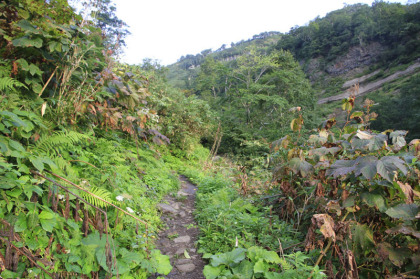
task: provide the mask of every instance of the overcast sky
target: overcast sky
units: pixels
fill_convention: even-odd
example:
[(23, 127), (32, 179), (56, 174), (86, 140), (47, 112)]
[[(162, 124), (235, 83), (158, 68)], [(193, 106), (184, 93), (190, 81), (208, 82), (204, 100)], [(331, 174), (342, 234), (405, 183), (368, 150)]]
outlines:
[[(292, 26), (301, 26), (307, 23), (318, 15), (322, 17), (331, 11), (342, 8), (344, 4), (365, 3), (371, 5), (372, 0), (290, 0), (286, 1), (281, 0), (174, 0), (115, 0), (117, 11), (117, 16), (129, 25), (131, 34), (126, 40), (127, 46), (121, 60), (130, 64), (140, 64), (145, 57), (159, 60), (161, 64), (166, 65), (174, 63), (182, 56), (189, 54), (196, 54), (206, 49), (217, 50), (223, 43), (230, 47), (230, 43), (248, 39), (261, 32), (272, 31), (288, 32)], [(407, 0), (389, 1), (406, 3)]]

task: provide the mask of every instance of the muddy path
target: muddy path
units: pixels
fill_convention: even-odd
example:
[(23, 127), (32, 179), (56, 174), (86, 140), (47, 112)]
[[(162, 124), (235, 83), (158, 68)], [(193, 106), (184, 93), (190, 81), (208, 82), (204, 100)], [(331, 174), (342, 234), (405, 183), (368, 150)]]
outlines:
[(175, 196), (167, 196), (164, 203), (160, 203), (158, 206), (162, 214), (161, 220), (166, 224), (166, 229), (159, 233), (159, 239), (156, 244), (157, 248), (164, 254), (169, 256), (173, 267), (172, 271), (166, 276), (156, 274), (148, 278), (153, 279), (159, 276), (172, 279), (204, 279), (203, 270), (205, 263), (197, 252), (196, 241), (197, 243), (199, 231), (193, 215), (195, 207), (195, 200), (196, 186), (189, 182), (186, 177), (180, 175), (181, 188)]

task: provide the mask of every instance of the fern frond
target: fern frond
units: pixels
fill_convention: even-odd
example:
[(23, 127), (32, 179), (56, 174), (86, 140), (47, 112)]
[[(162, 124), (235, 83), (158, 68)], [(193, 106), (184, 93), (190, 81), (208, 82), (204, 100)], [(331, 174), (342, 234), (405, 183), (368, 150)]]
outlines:
[[(96, 187), (89, 188), (89, 192), (95, 195), (108, 202), (112, 203), (111, 197), (111, 193), (105, 189)], [(82, 196), (85, 200), (94, 205), (98, 207), (105, 208), (108, 204), (94, 196), (88, 193), (84, 192), (82, 192)]]
[(285, 271), (292, 270), (294, 268), (293, 265), (288, 262), (284, 259), (281, 258), (280, 261), (281, 266), (284, 272)]
[(89, 139), (89, 136), (77, 132), (71, 131), (60, 131), (53, 134), (53, 135), (41, 137), (37, 142), (35, 146), (33, 146), (33, 151), (51, 156), (57, 156), (60, 152), (60, 147), (67, 147), (72, 146), (80, 142), (85, 139)]
[(16, 88), (18, 88), (23, 87), (27, 89), (27, 87), (22, 83), (12, 78), (8, 77), (4, 77), (0, 78), (0, 91), (5, 91), (6, 89), (13, 90)]

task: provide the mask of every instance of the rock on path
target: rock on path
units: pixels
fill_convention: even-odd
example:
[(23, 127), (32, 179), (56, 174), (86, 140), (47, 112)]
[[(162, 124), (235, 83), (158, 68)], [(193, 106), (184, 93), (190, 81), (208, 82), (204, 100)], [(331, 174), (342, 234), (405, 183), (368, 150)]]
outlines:
[(172, 279), (204, 279), (203, 270), (205, 263), (197, 252), (195, 245), (198, 238), (199, 231), (193, 216), (195, 201), (195, 193), (197, 188), (187, 180), (184, 176), (180, 176), (181, 188), (178, 192), (176, 198), (169, 196), (164, 200), (168, 203), (159, 203), (158, 207), (162, 213), (161, 219), (166, 223), (167, 229), (163, 231), (159, 234), (159, 239), (156, 244), (158, 249), (164, 254), (170, 257), (173, 269), (169, 274), (165, 276), (158, 274), (153, 275), (148, 279), (153, 279), (159, 276)]

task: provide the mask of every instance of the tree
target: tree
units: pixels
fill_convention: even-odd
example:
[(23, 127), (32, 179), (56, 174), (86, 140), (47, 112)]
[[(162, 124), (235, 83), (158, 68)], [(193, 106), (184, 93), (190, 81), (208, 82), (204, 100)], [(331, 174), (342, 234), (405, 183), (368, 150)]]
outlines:
[(222, 151), (242, 152), (244, 148), (240, 146), (248, 141), (259, 140), (263, 138), (274, 139), (288, 131), (291, 117), (288, 111), (291, 107), (298, 106), (308, 109), (313, 109), (313, 98), (309, 83), (306, 79), (299, 65), (288, 51), (274, 51), (267, 55), (262, 50), (255, 47), (245, 49), (240, 57), (232, 62), (221, 62), (208, 57), (201, 66), (196, 82), (197, 94), (208, 100), (214, 110), (218, 110), (225, 135), (221, 147)]

